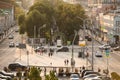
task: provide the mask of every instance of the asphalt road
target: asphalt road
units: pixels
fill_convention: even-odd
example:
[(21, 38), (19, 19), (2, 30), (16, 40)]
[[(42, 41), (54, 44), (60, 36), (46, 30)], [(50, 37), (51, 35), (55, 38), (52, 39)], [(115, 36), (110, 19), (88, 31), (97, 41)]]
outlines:
[(16, 47), (11, 48), (13, 47), (10, 48), (9, 46), (9, 42), (13, 41), (14, 42), (19, 42), (20, 38), (20, 36), (18, 35), (19, 34), (14, 31), (10, 34), (14, 35), (14, 39), (7, 39), (9, 38), (3, 39), (5, 40), (1, 42), (0, 45), (0, 69), (4, 69), (3, 68), (8, 66), (9, 63), (13, 62), (18, 58), (15, 56), (16, 52), (17, 51), (18, 51)]

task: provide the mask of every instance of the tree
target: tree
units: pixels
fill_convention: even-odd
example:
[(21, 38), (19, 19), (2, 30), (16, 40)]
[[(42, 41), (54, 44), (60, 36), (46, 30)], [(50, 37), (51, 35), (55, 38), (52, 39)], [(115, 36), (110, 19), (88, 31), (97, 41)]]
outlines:
[(85, 17), (85, 12), (83, 8), (82, 9), (81, 5), (77, 4), (75, 5), (66, 3), (62, 3), (58, 5), (56, 11), (56, 18), (57, 24), (59, 28), (59, 31), (65, 34), (66, 34), (67, 41), (68, 40), (72, 40), (72, 39), (74, 35), (74, 30), (79, 30), (80, 27), (78, 26), (81, 24), (83, 24), (83, 21), (82, 21), (77, 18), (78, 16), (84, 19), (86, 16)]
[[(69, 4), (64, 2), (60, 0), (35, 0), (36, 3), (32, 6), (30, 8), (27, 14), (26, 15), (25, 23), (26, 25), (26, 31), (28, 36), (30, 37), (34, 37), (34, 33), (36, 34), (35, 36), (38, 37), (39, 31), (38, 31), (40, 27), (44, 24), (48, 25), (47, 26), (44, 30), (40, 31), (43, 33), (44, 32), (46, 39), (47, 37), (50, 41), (51, 39), (52, 36), (55, 36), (56, 36), (56, 38), (54, 37), (55, 40), (57, 37), (56, 35), (57, 33), (59, 37), (60, 35), (59, 36), (58, 32), (62, 34), (62, 39), (66, 40), (65, 39), (65, 37), (67, 42), (67, 40), (72, 41), (74, 34), (74, 30), (78, 30), (80, 29), (80, 25), (83, 25), (83, 21), (77, 18), (77, 17), (86, 18), (85, 12), (81, 5), (79, 4)], [(53, 33), (51, 37), (51, 29), (53, 30)], [(36, 27), (36, 30), (34, 30), (34, 27)]]
[(58, 79), (55, 75), (54, 71), (50, 71), (50, 74), (45, 76), (45, 80), (58, 80)]
[[(26, 16), (26, 31), (27, 31), (27, 34), (29, 37), (34, 37), (34, 35), (37, 37), (38, 37), (39, 34), (39, 28), (42, 27), (42, 25), (44, 25), (46, 21), (45, 21), (45, 15), (39, 12), (38, 10), (33, 10), (29, 12), (28, 15)], [(36, 33), (34, 34), (34, 33)], [(36, 35), (35, 34), (36, 34)]]
[(24, 34), (25, 32), (25, 14), (21, 14), (18, 18), (18, 25), (20, 26), (19, 31), (20, 34)]
[(37, 68), (33, 67), (30, 69), (29, 78), (31, 80), (42, 80), (42, 78), (40, 76), (40, 72)]

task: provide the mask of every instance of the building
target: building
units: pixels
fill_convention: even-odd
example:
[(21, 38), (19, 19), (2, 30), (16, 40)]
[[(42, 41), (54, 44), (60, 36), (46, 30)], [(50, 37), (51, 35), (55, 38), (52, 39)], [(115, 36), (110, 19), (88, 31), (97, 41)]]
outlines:
[[(14, 6), (9, 3), (4, 2), (0, 1), (0, 34), (3, 34), (4, 33), (5, 35), (7, 31), (14, 23)], [(2, 35), (0, 35), (1, 38)]]
[(106, 14), (100, 13), (99, 18), (100, 16), (100, 26), (101, 24), (100, 28), (101, 26), (101, 31), (104, 32), (100, 35), (103, 37), (104, 41), (108, 41), (112, 43), (118, 43), (120, 35), (120, 15), (119, 11), (115, 10), (117, 11), (110, 11), (110, 12)]

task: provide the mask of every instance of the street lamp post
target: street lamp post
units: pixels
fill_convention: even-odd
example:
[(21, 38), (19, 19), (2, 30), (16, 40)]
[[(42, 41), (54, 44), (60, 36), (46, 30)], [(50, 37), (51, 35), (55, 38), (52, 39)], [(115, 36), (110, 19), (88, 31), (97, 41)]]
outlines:
[(40, 37), (40, 31), (41, 29), (46, 27), (46, 24), (42, 25), (41, 27), (39, 27), (38, 31), (39, 29), (39, 39)]
[[(91, 63), (92, 67), (92, 70), (94, 70), (94, 59), (93, 61), (94, 57), (94, 46), (93, 48), (94, 45), (93, 34), (94, 36), (93, 31), (93, 26), (94, 28), (92, 21), (91, 19), (85, 19), (84, 19), (80, 17), (76, 17), (82, 20), (83, 22), (84, 32), (84, 36), (85, 34), (85, 22), (88, 20), (90, 20), (91, 21), (92, 31), (92, 37), (91, 35), (92, 39), (92, 65)], [(85, 36), (84, 37), (85, 40)], [(86, 64), (87, 64), (87, 63), (86, 62)]]
[[(40, 37), (40, 30), (46, 27), (46, 24), (42, 25), (41, 27), (39, 27), (38, 31), (39, 29), (39, 39)], [(39, 44), (40, 44), (40, 43), (39, 42)]]
[(75, 65), (74, 55), (73, 51), (74, 52), (73, 48), (74, 49), (73, 45), (74, 47), (74, 42), (77, 35), (77, 31), (75, 31), (74, 40), (73, 38), (72, 45), (72, 53), (71, 57), (72, 55), (71, 62), (72, 71), (73, 73), (73, 69)]
[(27, 65), (29, 68), (29, 51), (27, 51)]

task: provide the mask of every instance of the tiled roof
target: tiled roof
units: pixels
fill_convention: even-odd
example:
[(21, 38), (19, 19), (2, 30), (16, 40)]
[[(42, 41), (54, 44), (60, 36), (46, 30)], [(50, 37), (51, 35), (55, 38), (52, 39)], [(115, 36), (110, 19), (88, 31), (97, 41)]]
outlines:
[(3, 8), (1, 9), (12, 8), (12, 5), (9, 3), (4, 2), (0, 1), (0, 9)]

